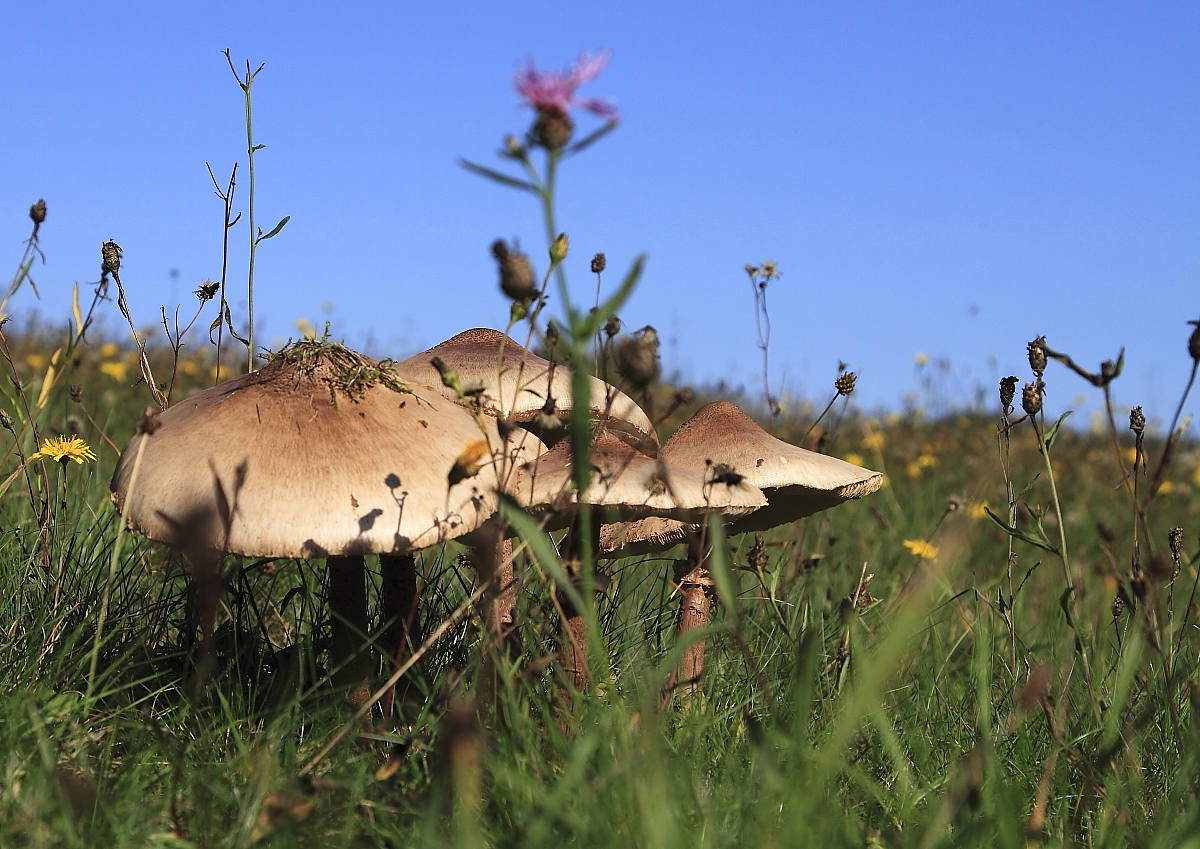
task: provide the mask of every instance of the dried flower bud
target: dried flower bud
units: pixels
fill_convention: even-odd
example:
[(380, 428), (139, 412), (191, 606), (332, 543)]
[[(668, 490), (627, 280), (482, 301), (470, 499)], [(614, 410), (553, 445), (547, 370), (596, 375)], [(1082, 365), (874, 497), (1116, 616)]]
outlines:
[(1047, 356), (1044, 336), (1040, 336), (1028, 343), (1027, 348), (1029, 364), (1034, 373), (1039, 376), (1043, 373), (1047, 365)]
[(694, 402), (695, 398), (695, 391), (689, 387), (685, 386), (677, 389), (673, 395), (673, 402), (678, 406), (688, 405)]
[(202, 303), (208, 302), (214, 298), (220, 287), (220, 282), (209, 280), (205, 280), (200, 284), (198, 288), (194, 293)]
[(765, 261), (762, 265), (760, 271), (763, 276), (768, 279), (777, 278), (779, 275), (775, 261)]
[(1189, 338), (1188, 345), (1188, 351), (1193, 360), (1200, 361), (1200, 321), (1189, 321), (1188, 323), (1195, 327)]
[(0, 409), (0, 426), (13, 433), (14, 427), (12, 419), (6, 411)]
[(591, 271), (598, 274), (604, 271), (606, 267), (606, 257), (604, 253), (596, 253), (591, 260)]
[(1025, 383), (1023, 388), (1022, 397), (1022, 408), (1029, 416), (1034, 416), (1041, 411), (1042, 405), (1042, 389), (1041, 389), (1040, 381), (1036, 383)]
[(1100, 369), (1100, 373), (1103, 383), (1111, 382), (1117, 375), (1117, 371), (1116, 364), (1111, 360), (1106, 360), (1101, 363)]
[(1000, 380), (1000, 388), (999, 392), (1002, 408), (1007, 416), (1012, 410), (1016, 386), (1020, 379), (1015, 376), (1008, 376)]
[(545, 343), (547, 348), (552, 349), (556, 347), (560, 337), (560, 333), (556, 324), (552, 321), (547, 323), (547, 327), (544, 336)]
[(848, 396), (854, 390), (857, 376), (854, 372), (844, 372), (836, 378), (834, 383), (834, 387), (840, 396)]
[(142, 415), (139, 419), (137, 426), (137, 431), (144, 434), (151, 435), (155, 433), (160, 427), (160, 423), (158, 419), (160, 411), (152, 406), (147, 406), (144, 410)]
[(101, 250), (102, 256), (102, 274), (114, 274), (120, 269), (122, 250), (114, 241), (110, 240), (102, 244)]
[(29, 216), (36, 226), (44, 222), (47, 208), (44, 199), (40, 199), (30, 207)]
[(77, 384), (71, 384), (69, 390), (69, 396), (72, 402), (79, 404), (82, 404), (83, 398), (83, 392), (81, 386)]
[(436, 356), (431, 358), (430, 363), (439, 373), (443, 385), (455, 392), (461, 396), (463, 393), (457, 373), (448, 367), (440, 357)]
[(1146, 421), (1140, 406), (1136, 406), (1131, 409), (1129, 418), (1130, 422), (1129, 427), (1132, 431), (1139, 435), (1144, 432)]
[(1174, 562), (1178, 566), (1181, 556), (1184, 540), (1184, 529), (1181, 527), (1174, 527), (1169, 530), (1168, 537), (1169, 547), (1171, 551)]
[(759, 267), (747, 264), (743, 267), (745, 271), (752, 280), (757, 277), (759, 271)]
[(1124, 599), (1118, 593), (1114, 598), (1111, 608), (1111, 612), (1114, 620), (1119, 618), (1124, 611), (1125, 607)]
[(505, 136), (504, 141), (505, 154), (514, 158), (519, 158), (525, 154), (525, 147), (516, 136), (510, 134)]
[(491, 245), (491, 252), (497, 261), (500, 280), (500, 288), (505, 295), (515, 301), (529, 300), (537, 294), (537, 285), (532, 265), (527, 256), (519, 252), (515, 247), (511, 250), (503, 240), (498, 239)]
[(549, 254), (551, 262), (555, 264), (562, 262), (567, 257), (569, 244), (567, 234), (560, 232), (551, 245), (549, 249)]
[(617, 345), (616, 358), (617, 369), (620, 375), (634, 387), (646, 388), (658, 374), (658, 341), (655, 329), (648, 325), (635, 334), (621, 339)]
[(621, 326), (621, 320), (615, 315), (608, 318), (604, 326), (605, 335), (609, 338), (615, 337), (620, 332)]

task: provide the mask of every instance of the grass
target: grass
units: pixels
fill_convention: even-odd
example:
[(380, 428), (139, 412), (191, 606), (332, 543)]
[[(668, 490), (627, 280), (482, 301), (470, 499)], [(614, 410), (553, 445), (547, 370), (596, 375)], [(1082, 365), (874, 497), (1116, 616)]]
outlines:
[[(0, 506), (0, 665), (0, 846), (476, 845), (705, 846), (1178, 845), (1197, 828), (1196, 756), (1200, 749), (1200, 645), (1194, 601), (1196, 547), (1185, 544), (1176, 578), (1167, 554), (1167, 529), (1197, 527), (1192, 475), (1200, 460), (1193, 444), (1177, 445), (1166, 492), (1153, 503), (1141, 541), (1142, 584), (1129, 572), (1134, 517), (1109, 436), (1062, 430), (1051, 451), (1076, 587), (1067, 597), (1060, 557), (1021, 539), (1012, 541), (981, 505), (1003, 518), (1008, 506), (995, 417), (974, 414), (927, 421), (913, 415), (878, 422), (851, 413), (831, 435), (826, 448), (890, 472), (886, 490), (769, 534), (751, 557), (754, 538), (733, 538), (725, 548), (729, 578), (710, 627), (702, 692), (691, 700), (663, 696), (684, 647), (674, 638), (673, 553), (607, 564), (608, 588), (596, 601), (602, 644), (591, 690), (562, 699), (564, 681), (556, 663), (558, 613), (532, 559), (519, 555), (528, 577), (519, 601), (521, 652), (497, 661), (503, 678), (487, 728), (478, 725), (473, 701), (483, 623), (473, 616), (450, 628), (417, 665), (393, 719), (374, 714), (306, 773), (305, 767), (347, 720), (341, 700), (326, 689), (321, 563), (225, 561), (233, 576), (214, 621), (215, 674), (198, 686), (199, 620), (196, 583), (172, 551), (126, 534), (119, 554), (95, 681), (86, 676), (118, 521), (105, 496), (114, 451), (92, 464), (32, 470), (30, 486), (13, 483)], [(82, 407), (57, 385), (37, 421), (42, 432), (77, 430), (95, 444), (127, 437), (146, 392), (109, 378), (98, 367), (133, 354), (81, 344), (63, 379), (84, 386)], [(1032, 427), (1013, 429), (1010, 464), (1015, 490), (1034, 484), (1014, 510), (1020, 531), (1057, 542), (1056, 518)], [(473, 574), (451, 543), (422, 557), (421, 633), (441, 623), (473, 590)], [(36, 332), (9, 339), (19, 373), (46, 347)], [(786, 418), (778, 431), (798, 439), (811, 422)], [(62, 499), (42, 522), (38, 504), (46, 491)], [(1118, 591), (1138, 604), (1113, 614)], [(874, 578), (852, 603), (865, 569)]]

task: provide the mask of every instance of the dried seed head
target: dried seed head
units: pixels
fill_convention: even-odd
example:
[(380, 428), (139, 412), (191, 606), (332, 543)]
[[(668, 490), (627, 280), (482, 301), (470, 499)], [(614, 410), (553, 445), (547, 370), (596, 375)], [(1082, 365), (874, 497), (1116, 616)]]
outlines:
[(537, 294), (537, 286), (533, 269), (530, 261), (527, 256), (519, 252), (515, 247), (511, 250), (502, 239), (498, 239), (491, 245), (491, 251), (498, 264), (500, 288), (505, 295), (515, 301), (529, 300)]
[(69, 396), (72, 402), (79, 404), (82, 404), (83, 398), (83, 392), (81, 386), (77, 384), (71, 384), (69, 390)]
[(1008, 376), (1000, 380), (1000, 386), (999, 393), (1002, 407), (1006, 415), (1012, 411), (1016, 388), (1019, 378), (1015, 376)]
[(1188, 351), (1193, 360), (1200, 361), (1200, 321), (1189, 321), (1188, 323), (1195, 327), (1189, 338), (1188, 345)]
[(1174, 527), (1169, 530), (1168, 536), (1168, 540), (1173, 559), (1177, 565), (1179, 564), (1184, 541), (1184, 529), (1181, 527)]
[(44, 222), (47, 208), (44, 199), (40, 199), (30, 207), (29, 216), (36, 226)]
[(1118, 619), (1124, 610), (1125, 608), (1125, 603), (1123, 598), (1118, 594), (1114, 599), (1111, 608), (1111, 612), (1114, 619)]
[(1022, 408), (1029, 416), (1034, 416), (1041, 411), (1042, 405), (1042, 390), (1040, 381), (1033, 383), (1025, 383), (1023, 388), (1022, 397)]
[(646, 388), (658, 374), (658, 341), (656, 332), (652, 326), (646, 326), (635, 334), (621, 339), (617, 345), (616, 358), (617, 370), (623, 378), (636, 388)]
[(101, 250), (102, 256), (102, 275), (113, 274), (119, 271), (121, 260), (122, 250), (114, 241), (110, 240), (102, 244)]
[(621, 331), (621, 321), (618, 316), (614, 315), (608, 318), (604, 326), (605, 335), (609, 338), (615, 337)]
[(149, 435), (154, 434), (160, 426), (158, 419), (159, 411), (152, 406), (147, 406), (144, 410), (142, 415), (139, 419), (137, 426), (138, 432)]
[(1043, 373), (1047, 365), (1047, 356), (1044, 336), (1039, 336), (1027, 345), (1028, 358), (1030, 366), (1034, 373), (1039, 376)]
[(206, 280), (201, 282), (198, 288), (194, 293), (202, 303), (208, 302), (214, 298), (220, 287), (220, 283), (212, 280)]
[(598, 274), (604, 271), (606, 267), (606, 257), (604, 253), (595, 253), (592, 259), (590, 267), (592, 272)]
[(673, 402), (678, 406), (683, 406), (693, 403), (695, 399), (695, 392), (688, 386), (677, 388), (673, 395)]
[(1128, 427), (1139, 436), (1144, 432), (1146, 421), (1140, 406), (1136, 406), (1131, 409), (1129, 418), (1130, 422)]
[(747, 264), (743, 267), (745, 271), (752, 280), (757, 277), (759, 272), (759, 267)]
[(779, 275), (775, 261), (764, 261), (761, 267), (760, 271), (763, 277), (769, 280), (770, 279), (777, 278)]
[(848, 396), (854, 390), (857, 376), (854, 372), (844, 372), (836, 378), (834, 382), (834, 386), (839, 396)]

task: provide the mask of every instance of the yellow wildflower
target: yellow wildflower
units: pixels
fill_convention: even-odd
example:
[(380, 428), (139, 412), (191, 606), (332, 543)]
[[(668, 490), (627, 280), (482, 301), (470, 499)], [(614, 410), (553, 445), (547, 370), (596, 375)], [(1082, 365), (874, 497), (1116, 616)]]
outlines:
[(917, 457), (915, 462), (919, 468), (924, 468), (936, 465), (938, 461), (936, 457), (928, 453), (923, 453)]
[(24, 361), (30, 368), (36, 371), (41, 369), (46, 363), (46, 358), (42, 353), (32, 352), (25, 356)]
[(1159, 494), (1167, 494), (1171, 492), (1174, 488), (1174, 484), (1170, 481), (1164, 481), (1158, 490)]
[(1125, 461), (1129, 464), (1133, 464), (1135, 462), (1137, 454), (1136, 447), (1129, 447), (1124, 452)]
[(884, 444), (884, 439), (882, 434), (878, 432), (871, 432), (864, 437), (862, 443), (863, 447), (869, 450), (876, 450), (882, 448)]
[(315, 340), (317, 337), (316, 329), (314, 325), (306, 319), (300, 318), (295, 321), (295, 326), (305, 340)]
[(893, 427), (898, 425), (903, 421), (903, 417), (899, 413), (893, 412), (886, 417), (886, 424)]
[(44, 440), (40, 449), (30, 456), (29, 460), (46, 459), (66, 463), (69, 459), (78, 464), (98, 459), (86, 441), (76, 436), (70, 437), (51, 437)]
[(914, 357), (914, 362), (917, 367), (923, 367), (929, 362), (929, 358), (925, 353), (918, 352)]
[(481, 439), (470, 441), (456, 459), (448, 475), (448, 481), (451, 486), (467, 478), (475, 476), (479, 471), (485, 458), (489, 456), (487, 443)]
[(847, 454), (844, 458), (845, 461), (853, 465), (862, 466), (864, 462), (864, 458), (860, 454), (853, 452)]
[(100, 373), (109, 377), (118, 382), (124, 382), (127, 377), (127, 366), (121, 362), (113, 361), (101, 363), (98, 369)]
[(108, 342), (103, 344), (99, 347), (97, 352), (101, 358), (109, 358), (115, 355), (119, 350), (118, 345)]
[(983, 518), (987, 515), (986, 511), (989, 505), (985, 502), (975, 502), (968, 505), (967, 512), (968, 517), (974, 520), (978, 520)]
[(928, 542), (923, 540), (904, 540), (902, 543), (911, 553), (920, 558), (927, 559), (933, 559), (937, 557), (938, 552), (937, 548)]
[(917, 462), (909, 462), (905, 469), (907, 476), (913, 479), (918, 478), (921, 474), (922, 467)]
[(198, 372), (198, 367), (195, 362), (189, 359), (184, 359), (179, 364), (179, 371), (186, 376), (192, 376)]

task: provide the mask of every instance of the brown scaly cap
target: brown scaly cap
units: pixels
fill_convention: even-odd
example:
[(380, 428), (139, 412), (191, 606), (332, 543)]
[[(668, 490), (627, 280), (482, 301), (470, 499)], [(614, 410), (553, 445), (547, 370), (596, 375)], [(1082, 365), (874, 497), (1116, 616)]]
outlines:
[[(435, 355), (456, 374), (464, 393), (473, 392), (486, 414), (520, 422), (529, 422), (542, 413), (549, 397), (554, 399), (554, 415), (565, 420), (571, 409), (571, 370), (563, 365), (553, 365), (495, 330), (476, 328), (459, 334), (422, 353), (396, 364), (397, 373), (438, 387), (440, 379), (430, 361)], [(590, 393), (589, 403), (592, 416), (627, 442), (657, 444), (655, 429), (646, 415), (631, 398), (597, 378), (589, 377)], [(457, 401), (457, 393), (445, 387), (436, 390), (446, 397)], [(503, 361), (498, 359), (501, 340), (504, 344)]]
[[(496, 510), (497, 465), (489, 455), (475, 473), (450, 486), (448, 478), (457, 461), (485, 436), (470, 414), (429, 387), (410, 382), (402, 392), (378, 382), (353, 384), (357, 400), (334, 388), (344, 378), (329, 361), (300, 363), (284, 355), (258, 371), (198, 393), (158, 414), (154, 432), (136, 434), (123, 452), (110, 486), (119, 509), (128, 498), (128, 527), (146, 536), (171, 544), (253, 556), (302, 557), (411, 551), (460, 536), (484, 523)], [(130, 492), (131, 470), (141, 442), (145, 441), (138, 480)], [(493, 447), (501, 444), (493, 428), (488, 436)]]
[(591, 483), (581, 499), (569, 488), (572, 472), (572, 460), (567, 439), (519, 469), (515, 486), (509, 488), (520, 505), (534, 513), (560, 512), (569, 518), (578, 502), (611, 508), (607, 511), (608, 521), (627, 521), (647, 516), (656, 516), (697, 521), (711, 511), (727, 516), (747, 515), (767, 504), (762, 491), (741, 481), (714, 480), (702, 470), (675, 466), (643, 455), (608, 433), (600, 433), (594, 438), (589, 459), (592, 470)]

